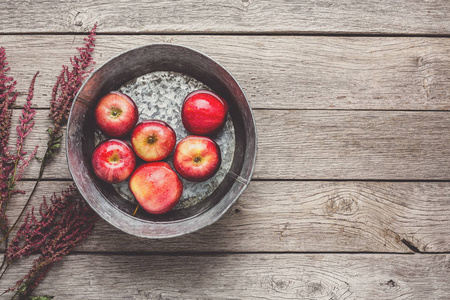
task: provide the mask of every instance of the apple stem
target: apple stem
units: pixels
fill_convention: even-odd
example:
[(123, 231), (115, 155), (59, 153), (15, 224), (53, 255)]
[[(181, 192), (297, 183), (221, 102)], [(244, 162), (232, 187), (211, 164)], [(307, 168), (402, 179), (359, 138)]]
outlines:
[(133, 214), (134, 217), (137, 212), (140, 206), (139, 204), (138, 204)]
[(155, 134), (151, 134), (153, 135), (148, 136), (147, 141), (150, 145), (152, 145), (156, 143), (158, 139), (156, 135)]
[(121, 115), (122, 111), (120, 108), (113, 107), (111, 113), (112, 117), (116, 118), (117, 117)]

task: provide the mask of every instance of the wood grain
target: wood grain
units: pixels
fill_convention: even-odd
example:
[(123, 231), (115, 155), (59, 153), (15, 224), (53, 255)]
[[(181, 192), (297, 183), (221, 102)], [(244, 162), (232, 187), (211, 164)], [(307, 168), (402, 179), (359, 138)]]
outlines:
[[(450, 180), (450, 121), (449, 112), (357, 111), (318, 111), (286, 110), (254, 110), (258, 136), (258, 152), (254, 175), (255, 179), (309, 179), (408, 180)], [(39, 110), (36, 115), (36, 127), (29, 137), (26, 148), (30, 150), (39, 144), (38, 156), (42, 156), (46, 148), (47, 138), (46, 129), (50, 123), (47, 110)], [(53, 160), (45, 172), (45, 178), (70, 179), (65, 154), (65, 145), (63, 145), (60, 152)], [(23, 178), (37, 178), (39, 161), (33, 160)], [(16, 115), (21, 110), (15, 110)]]
[[(135, 299), (139, 300), (152, 299), (323, 299), (446, 299), (450, 291), (448, 283), (450, 260), (449, 255), (378, 255), (316, 254), (312, 255), (294, 254), (238, 254), (240, 255), (170, 256), (150, 255), (146, 256), (98, 255), (94, 257), (87, 255), (73, 255), (65, 258), (52, 269), (36, 291), (36, 294), (54, 295), (56, 299)], [(1, 287), (6, 288), (13, 284), (23, 274), (30, 262), (22, 262), (10, 269)], [(9, 299), (12, 295), (8, 296), (0, 299)]]
[(197, 1), (181, 1), (133, 2), (127, 1), (113, 2), (102, 0), (73, 0), (53, 5), (44, 0), (29, 1), (11, 1), (7, 0), (0, 13), (1, 33), (72, 32), (80, 32), (88, 30), (97, 21), (100, 32), (115, 33), (159, 33), (163, 32), (184, 33), (193, 33), (202, 32), (211, 34), (218, 33), (323, 33), (402, 34), (450, 34), (450, 25), (447, 18), (450, 13), (450, 3), (445, 0), (422, 1), (412, 0), (377, 1), (363, 0), (359, 1), (343, 0), (338, 2), (330, 0), (318, 1), (295, 1), (243, 0), (221, 1), (217, 0)]
[[(211, 56), (226, 67), (236, 78), (241, 85), (253, 108), (314, 109), (439, 110), (449, 110), (450, 84), (450, 39), (434, 38), (378, 38), (356, 37), (292, 36), (201, 36), (117, 36), (100, 35), (98, 39), (94, 57), (97, 62), (96, 68), (112, 57), (124, 51), (147, 44), (165, 42), (190, 46)], [(0, 44), (6, 48), (12, 74), (18, 81), (18, 89), (22, 94), (26, 94), (31, 77), (37, 70), (41, 72), (37, 80), (35, 102), (38, 107), (48, 107), (52, 89), (62, 64), (68, 64), (70, 57), (76, 54), (75, 47), (82, 45), (82, 36), (65, 35), (59, 36), (15, 35), (11, 36), (0, 36)], [(24, 95), (18, 103), (25, 100)]]
[[(30, 80), (37, 70), (41, 71), (36, 83), (35, 106), (39, 108), (35, 129), (27, 143), (28, 150), (40, 145), (38, 156), (42, 156), (47, 141), (48, 111), (51, 90), (62, 64), (68, 64), (87, 31), (98, 21), (99, 29), (95, 59), (99, 65), (123, 51), (146, 44), (163, 42), (185, 45), (204, 52), (222, 64), (237, 78), (254, 109), (259, 141), (258, 158), (252, 183), (234, 206), (215, 224), (187, 236), (164, 240), (141, 239), (128, 235), (100, 220), (91, 236), (70, 255), (54, 266), (35, 293), (55, 295), (57, 299), (430, 299), (448, 299), (449, 292), (450, 254), (449, 238), (450, 222), (450, 133), (450, 38), (450, 2), (446, 0), (340, 1), (238, 0), (228, 1), (134, 1), (70, 0), (55, 4), (45, 0), (5, 0), (0, 11), (0, 46), (6, 47), (12, 75), (18, 80), (19, 106), (23, 104)], [(71, 184), (63, 146), (49, 166), (44, 178), (55, 180), (41, 183), (31, 204), (37, 207), (43, 196)], [(0, 282), (0, 291), (10, 287), (26, 273), (36, 255), (13, 266)], [(18, 216), (27, 195), (16, 195), (8, 207), (11, 222)], [(24, 177), (30, 180), (37, 177), (39, 163), (35, 159)], [(30, 193), (33, 181), (22, 181), (17, 186)], [(9, 293), (0, 299), (11, 299)]]
[(302, 179), (362, 179), (391, 180), (395, 179), (408, 180), (437, 179), (446, 180), (450, 179), (448, 167), (450, 160), (450, 131), (449, 114), (445, 112), (415, 112), (331, 111), (277, 111), (265, 110), (255, 112), (258, 135), (259, 158), (255, 170), (255, 178)]
[[(450, 183), (384, 182), (294, 182), (254, 181), (230, 210), (216, 223), (195, 233), (182, 237), (159, 240), (153, 240), (137, 238), (117, 230), (104, 221), (99, 221), (95, 230), (85, 243), (78, 247), (76, 251), (101, 252), (292, 252), (398, 252), (409, 253), (413, 252), (401, 241), (405, 240), (422, 252), (450, 252), (450, 221), (448, 217), (450, 210)], [(37, 208), (44, 195), (48, 196), (67, 187), (71, 182), (41, 182), (31, 204)], [(8, 214), (11, 220), (15, 220), (26, 199), (26, 195), (17, 195), (10, 204)], [(26, 191), (31, 191), (32, 182), (20, 182), (19, 187)]]

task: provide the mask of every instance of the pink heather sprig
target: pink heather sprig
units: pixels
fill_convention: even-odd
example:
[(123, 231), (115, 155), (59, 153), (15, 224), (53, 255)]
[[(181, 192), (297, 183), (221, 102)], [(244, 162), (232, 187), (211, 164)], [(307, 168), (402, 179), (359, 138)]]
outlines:
[(20, 124), (17, 128), (17, 132), (19, 136), (16, 143), (18, 148), (23, 142), (26, 136), (30, 133), (32, 128), (34, 124), (33, 116), (35, 115), (36, 111), (32, 107), (32, 101), (34, 94), (34, 86), (36, 78), (39, 73), (38, 71), (34, 76), (32, 80), (29, 88), (29, 92), (27, 97), (27, 101), (23, 108), (21, 116), (19, 118)]
[(18, 134), (16, 142), (16, 147), (14, 150), (8, 147), (8, 143), (10, 132), (12, 113), (12, 107), (16, 100), (18, 95), (14, 91), (16, 83), (12, 77), (8, 77), (5, 73), (11, 69), (7, 66), (5, 49), (2, 47), (0, 50), (0, 127), (0, 189), (0, 230), (7, 232), (7, 220), (6, 211), (8, 203), (14, 193), (24, 193), (22, 191), (15, 189), (15, 184), (22, 176), (31, 159), (34, 157), (37, 150), (37, 145), (31, 154), (26, 158), (27, 153), (23, 149), (27, 135), (30, 133), (34, 125), (34, 119), (35, 111), (32, 107), (32, 101), (34, 94), (34, 86), (36, 78), (39, 72), (34, 75), (30, 85), (26, 103), (19, 118), (19, 124), (16, 129)]
[(0, 47), (0, 103), (6, 102), (10, 109), (17, 99), (17, 93), (15, 93), (16, 81), (11, 77), (6, 76), (6, 74), (10, 69), (6, 60), (6, 52), (4, 47)]
[(24, 295), (29, 295), (37, 286), (42, 280), (54, 263), (60, 260), (89, 235), (93, 229), (98, 217), (80, 196), (74, 186), (71, 186), (67, 189), (62, 191), (60, 195), (54, 194), (50, 198), (50, 204), (45, 198), (39, 210), (40, 220), (38, 221), (33, 210), (28, 214), (13, 240), (10, 243), (5, 256), (8, 266), (14, 261), (36, 252), (41, 254), (34, 262), (32, 267), (27, 274), (12, 287), (8, 291), (16, 290)]
[(17, 98), (18, 94), (15, 92), (16, 82), (12, 77), (8, 77), (6, 74), (10, 69), (6, 60), (6, 53), (4, 47), (0, 47), (0, 155), (7, 149), (7, 142), (9, 138), (10, 127), (11, 125), (12, 111), (11, 109), (15, 102)]
[[(0, 160), (0, 177), (1, 181), (6, 187), (6, 182), (3, 180), (9, 172), (4, 169), (9, 166), (11, 161), (8, 149), (8, 143), (10, 131), (12, 115), (12, 108), (17, 98), (17, 93), (15, 92), (16, 82), (12, 77), (8, 77), (6, 74), (10, 69), (6, 60), (6, 53), (4, 48), (0, 46)], [(0, 196), (4, 196), (4, 188), (0, 187), (1, 192)]]
[(27, 101), (22, 110), (22, 114), (19, 118), (20, 124), (16, 128), (18, 136), (16, 141), (17, 157), (17, 164), (15, 177), (11, 187), (13, 187), (16, 181), (21, 178), (25, 169), (29, 164), (32, 158), (35, 157), (38, 147), (37, 145), (32, 153), (26, 158), (27, 152), (23, 150), (23, 146), (26, 138), (30, 133), (34, 125), (34, 116), (36, 113), (35, 109), (32, 108), (32, 100), (34, 96), (34, 87), (36, 78), (40, 72), (37, 72), (34, 76), (31, 82), (27, 98)]
[(0, 47), (0, 220), (0, 230), (5, 231), (7, 227), (5, 209), (9, 192), (9, 183), (14, 167), (14, 156), (10, 154), (8, 144), (9, 139), (12, 115), (12, 107), (17, 98), (17, 93), (15, 92), (16, 82), (12, 77), (8, 77), (6, 74), (10, 69), (6, 60), (6, 53), (4, 47)]
[[(74, 187), (70, 187), (59, 196), (55, 195), (50, 199), (51, 204), (47, 205), (45, 199), (40, 208), (41, 221), (37, 221), (33, 211), (28, 214), (16, 235), (7, 248), (3, 262), (7, 267), (0, 266), (1, 273), (0, 278), (4, 275), (9, 266), (15, 261), (36, 252), (41, 253), (40, 257), (34, 262), (33, 266), (26, 276), (8, 291), (15, 290), (22, 295), (29, 295), (44, 277), (53, 264), (69, 253), (73, 248), (90, 234), (98, 217), (79, 196)], [(71, 69), (67, 66), (63, 66), (60, 74), (57, 78), (51, 97), (51, 111), (50, 116), (53, 120), (53, 125), (47, 130), (50, 136), (44, 156), (41, 161), (38, 177), (18, 218), (1, 240), (0, 244), (4, 242), (13, 229), (17, 225), (36, 190), (38, 185), (42, 178), (46, 164), (60, 146), (63, 134), (62, 127), (67, 121), (72, 103), (83, 81), (90, 71), (86, 69), (94, 63), (92, 56), (94, 49), (97, 24), (92, 29), (88, 37), (84, 39), (85, 43), (84, 47), (77, 49), (79, 55), (71, 59)], [(21, 132), (25, 138), (28, 127), (24, 125)], [(29, 115), (25, 114), (22, 120), (28, 120)]]
[(47, 129), (50, 136), (45, 153), (41, 161), (38, 177), (32, 190), (18, 218), (5, 235), (0, 241), (0, 245), (5, 241), (24, 213), (37, 187), (43, 176), (47, 163), (55, 154), (61, 145), (63, 134), (61, 131), (62, 126), (66, 123), (73, 101), (84, 80), (91, 70), (85, 70), (94, 63), (92, 56), (94, 50), (97, 25), (96, 23), (90, 32), (89, 36), (84, 39), (85, 43), (84, 47), (78, 48), (78, 55), (70, 59), (72, 68), (69, 72), (69, 67), (63, 65), (62, 70), (56, 81), (52, 91), (51, 101), (51, 111), (50, 116), (53, 120), (53, 125)]
[(68, 118), (72, 103), (85, 78), (87, 77), (91, 70), (87, 70), (88, 67), (95, 63), (93, 60), (92, 54), (94, 50), (97, 24), (95, 24), (88, 37), (84, 38), (85, 46), (77, 49), (80, 57), (76, 56), (70, 59), (72, 68), (69, 72), (69, 67), (64, 65), (62, 67), (62, 71), (58, 77), (52, 92), (51, 105), (51, 116), (54, 122), (54, 128), (51, 132), (59, 132), (61, 126), (65, 124)]

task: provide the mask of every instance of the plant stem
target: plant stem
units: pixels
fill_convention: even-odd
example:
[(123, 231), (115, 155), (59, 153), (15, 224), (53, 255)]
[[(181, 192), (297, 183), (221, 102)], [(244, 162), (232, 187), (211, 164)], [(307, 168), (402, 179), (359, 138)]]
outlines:
[[(33, 283), (33, 281), (37, 275), (42, 274), (42, 272), (46, 273), (50, 267), (52, 263), (52, 262), (47, 260), (46, 262), (45, 260), (41, 262), (35, 267), (35, 269), (30, 275), (28, 279), (23, 282), (22, 281), (21, 287), (17, 289), (17, 291), (13, 297), (12, 300), (16, 297), (18, 293), (22, 293), (23, 295), (28, 296), (33, 291), (28, 290), (30, 283)], [(41, 279), (38, 280), (42, 280), (42, 277)]]
[[(140, 205), (138, 204), (133, 214), (134, 217), (135, 215), (136, 214), (138, 210)], [(1, 269), (1, 268), (0, 267), (0, 269)]]
[(54, 143), (58, 133), (59, 133), (59, 128), (53, 130), (50, 137), (45, 154), (41, 162), (41, 164), (39, 174), (32, 191), (31, 191), (25, 204), (23, 207), (21, 212), (15, 222), (0, 241), (0, 245), (5, 241), (11, 232), (13, 230), (20, 220), (26, 209), (31, 200), (31, 199), (35, 192), (39, 183), (42, 179), (46, 164), (47, 160), (51, 157), (52, 149)]
[[(17, 168), (19, 161), (20, 154), (22, 147), (22, 145), (20, 145), (18, 151), (16, 159), (14, 163), (14, 170), (13, 175), (10, 180), (8, 184), (8, 195), (5, 200), (3, 211), (6, 216), (6, 212), (8, 205), (8, 204), (11, 198), (12, 189), (15, 182), (15, 178), (17, 173)], [(0, 243), (0, 246), (5, 240), (7, 245), (8, 242), (8, 238), (9, 232), (7, 228), (7, 224), (5, 224), (6, 232)], [(2, 215), (0, 222), (2, 226), (6, 219)], [(0, 271), (3, 267), (6, 259), (5, 258), (0, 267)], [(0, 278), (1, 280), (1, 275)]]
[[(10, 200), (14, 182), (15, 182), (15, 178), (17, 173), (17, 167), (19, 162), (20, 154), (22, 148), (22, 144), (21, 144), (18, 149), (16, 158), (14, 162), (14, 170), (13, 175), (10, 179), (8, 185), (8, 195), (5, 199), (4, 208), (3, 207), (5, 215), (6, 213), (7, 208)], [(2, 225), (5, 220), (6, 219), (2, 216), (0, 220), (0, 225)], [(7, 226), (6, 223), (5, 226)], [(0, 269), (1, 271), (1, 266)]]
[[(5, 268), (2, 272), (0, 276), (0, 280), (2, 279), (3, 275), (4, 275), (11, 264), (7, 264)], [(4, 262), (6, 262), (6, 256), (4, 259)], [(2, 266), (3, 268), (3, 263)]]
[(0, 245), (4, 242), (11, 232), (15, 227), (21, 218), (26, 209), (26, 208), (30, 202), (33, 195), (38, 185), (41, 180), (43, 172), (45, 168), (45, 156), (42, 162), (39, 175), (37, 180), (35, 183), (34, 187), (27, 200), (27, 201), (23, 207), (21, 212), (18, 217), (14, 223), (3, 238), (0, 241)]
[[(6, 257), (6, 255), (4, 255), (4, 258), (0, 267), (0, 270), (2, 270), (7, 260)], [(0, 276), (0, 281), (2, 277), (5, 271), (4, 270)]]

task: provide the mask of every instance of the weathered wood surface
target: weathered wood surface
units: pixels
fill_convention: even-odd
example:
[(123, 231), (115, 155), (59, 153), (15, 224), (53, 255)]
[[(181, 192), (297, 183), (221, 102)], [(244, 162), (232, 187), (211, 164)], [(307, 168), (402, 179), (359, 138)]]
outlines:
[[(450, 110), (449, 98), (450, 94), (450, 39), (434, 38), (385, 38), (302, 36), (203, 36), (112, 36), (102, 35), (98, 37), (94, 58), (98, 62), (95, 68), (115, 55), (138, 46), (154, 43), (166, 42), (180, 44), (192, 47), (209, 55), (225, 66), (236, 78), (241, 85), (253, 108), (315, 109), (437, 110)], [(0, 45), (6, 48), (12, 74), (19, 80), (18, 90), (26, 94), (31, 78), (38, 69), (41, 73), (37, 80), (35, 104), (39, 107), (48, 107), (51, 91), (62, 64), (69, 64), (68, 58), (76, 54), (75, 47), (81, 45), (83, 36), (48, 36), (22, 35), (0, 36)]]
[[(19, 104), (23, 104), (29, 83), (35, 71), (40, 71), (35, 90), (36, 126), (27, 143), (27, 149), (40, 145), (38, 156), (42, 156), (47, 141), (48, 111), (51, 90), (62, 64), (68, 64), (85, 35), (95, 22), (100, 23), (95, 58), (99, 65), (123, 51), (146, 44), (163, 42), (185, 45), (203, 52), (224, 65), (238, 79), (254, 110), (258, 133), (258, 155), (253, 182), (237, 202), (219, 221), (207, 228), (183, 237), (165, 240), (149, 240), (132, 237), (100, 220), (92, 235), (70, 255), (52, 269), (36, 293), (54, 295), (58, 299), (447, 299), (450, 292), (450, 217), (450, 102), (450, 2), (445, 0), (369, 1), (270, 1), (266, 0), (206, 1), (147, 1), (111, 3), (99, 0), (66, 1), (55, 5), (47, 1), (6, 1), (0, 10), (0, 46), (6, 47), (12, 75), (18, 80)], [(49, 165), (31, 205), (38, 206), (43, 196), (62, 189), (71, 183), (63, 148)], [(28, 270), (32, 260), (24, 260), (13, 266), (0, 282), (0, 290), (9, 287)], [(8, 208), (11, 222), (16, 218), (27, 195), (16, 195)], [(34, 160), (24, 177), (30, 180), (37, 177), (39, 163)], [(29, 193), (34, 182), (22, 181), (18, 186)]]
[[(192, 234), (182, 237), (159, 240), (152, 240), (136, 238), (117, 230), (104, 221), (98, 222), (96, 228), (87, 241), (78, 247), (76, 251), (104, 252), (295, 252), (413, 252), (401, 241), (405, 240), (422, 252), (450, 252), (450, 195), (450, 182), (434, 183), (400, 182), (298, 182), (254, 181), (230, 210), (217, 222), (211, 226)], [(41, 182), (31, 205), (38, 207), (43, 197), (67, 187), (72, 182)], [(16, 219), (27, 195), (17, 195), (10, 204), (8, 214), (12, 221)], [(30, 192), (33, 182), (21, 182), (19, 188)]]
[(113, 2), (102, 0), (72, 0), (53, 5), (45, 0), (25, 1), (7, 0), (0, 13), (0, 33), (43, 32), (79, 32), (87, 30), (97, 21), (100, 25), (99, 32), (120, 33), (154, 33), (165, 32), (188, 33), (254, 33), (310, 33), (417, 34), (446, 35), (450, 34), (450, 24), (447, 19), (450, 14), (450, 3), (445, 0), (424, 1), (416, 0), (375, 1), (365, 0), (359, 1), (345, 0), (337, 2), (332, 0), (319, 1), (257, 0), (244, 0), (222, 1), (217, 0), (199, 1), (129, 1)]
[[(254, 110), (258, 134), (258, 153), (254, 176), (257, 179), (320, 179), (421, 180), (450, 180), (450, 112), (364, 111)], [(47, 116), (49, 110), (38, 110), (36, 116), (36, 127), (27, 142), (27, 149), (34, 149), (34, 145), (39, 145), (38, 156), (42, 156), (45, 150), (48, 137), (46, 129), (50, 122)], [(59, 154), (49, 165), (45, 173), (45, 178), (70, 179), (65, 154), (65, 146), (63, 145)], [(23, 178), (37, 178), (39, 162), (34, 159)], [(21, 110), (14, 110), (18, 114)]]
[[(35, 293), (53, 295), (58, 299), (197, 299), (347, 299), (448, 299), (450, 288), (448, 281), (450, 274), (450, 255), (424, 255), (334, 254), (240, 254), (228, 255), (194, 255), (162, 256), (158, 255), (138, 256), (112, 255), (72, 255), (56, 265), (37, 289)], [(23, 275), (25, 267), (31, 263), (27, 261), (12, 267), (0, 288), (6, 288)]]

